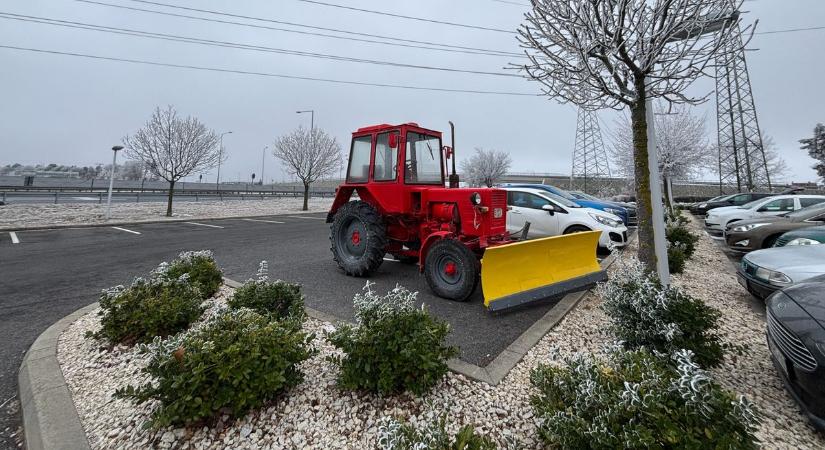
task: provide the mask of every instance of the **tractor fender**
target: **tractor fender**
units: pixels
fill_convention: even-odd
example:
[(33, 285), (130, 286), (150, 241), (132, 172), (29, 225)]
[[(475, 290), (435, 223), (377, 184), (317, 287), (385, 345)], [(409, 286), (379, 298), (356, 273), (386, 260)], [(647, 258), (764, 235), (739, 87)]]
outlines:
[(419, 253), (419, 269), (422, 273), (424, 269), (424, 262), (428, 253), (429, 249), (433, 244), (441, 239), (452, 237), (455, 233), (448, 231), (437, 231), (427, 236), (425, 240), (422, 244)]
[(336, 193), (335, 198), (326, 218), (326, 223), (332, 223), (335, 215), (339, 209), (350, 201), (354, 192), (357, 193), (359, 198), (369, 204), (376, 208), (379, 212), (383, 213), (384, 210), (367, 188), (362, 186), (342, 185), (336, 189)]

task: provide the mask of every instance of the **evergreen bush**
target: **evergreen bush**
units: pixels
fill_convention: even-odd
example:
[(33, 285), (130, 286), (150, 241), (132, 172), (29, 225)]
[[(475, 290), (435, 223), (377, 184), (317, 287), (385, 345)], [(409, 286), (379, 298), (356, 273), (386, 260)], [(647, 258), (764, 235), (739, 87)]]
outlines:
[(267, 277), (267, 261), (262, 261), (259, 268), (257, 279), (248, 281), (236, 290), (227, 303), (230, 308), (249, 308), (259, 313), (279, 320), (289, 318), (301, 321), (305, 318), (304, 301), (300, 285), (288, 283), (280, 280), (272, 282)]
[(368, 282), (362, 293), (356, 294), (354, 301), (356, 325), (344, 324), (328, 335), (329, 341), (343, 352), (343, 356), (334, 356), (329, 359), (341, 369), (338, 378), (339, 385), (347, 389), (360, 389), (385, 394), (409, 391), (420, 396), (443, 378), (447, 371), (447, 360), (458, 353), (457, 348), (445, 345), (445, 340), (449, 330), (448, 324), (433, 317), (423, 307), (419, 308), (415, 305), (416, 294), (398, 286), (383, 296), (376, 295)]

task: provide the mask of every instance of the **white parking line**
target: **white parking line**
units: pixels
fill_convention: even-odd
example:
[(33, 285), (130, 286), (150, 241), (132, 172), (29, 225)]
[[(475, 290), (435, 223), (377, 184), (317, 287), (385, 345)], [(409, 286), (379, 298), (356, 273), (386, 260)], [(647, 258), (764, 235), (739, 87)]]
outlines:
[(256, 219), (252, 219), (246, 218), (245, 219), (241, 219), (241, 220), (253, 222), (273, 223), (274, 224), (284, 224), (285, 222), (269, 220)]
[(285, 217), (302, 219), (319, 220), (326, 220), (326, 218), (324, 217), (320, 217), (302, 216), (287, 216)]
[(122, 231), (138, 235), (139, 235), (142, 233), (135, 231), (124, 228), (113, 226), (111, 228)]
[(9, 235), (13, 244), (19, 244), (19, 239), (16, 233), (17, 232), (9, 232)]
[(188, 224), (205, 227), (216, 228), (222, 229), (225, 227), (214, 225), (201, 223), (193, 222), (184, 222), (182, 223)]

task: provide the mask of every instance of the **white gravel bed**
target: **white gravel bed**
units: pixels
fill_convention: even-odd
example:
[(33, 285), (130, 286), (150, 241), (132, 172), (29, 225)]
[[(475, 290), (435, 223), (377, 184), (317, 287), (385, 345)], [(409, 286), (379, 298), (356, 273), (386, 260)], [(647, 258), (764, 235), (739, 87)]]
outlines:
[[(191, 202), (187, 200), (173, 203), (173, 217), (169, 218), (165, 216), (166, 202), (118, 203), (112, 204), (112, 217), (109, 223), (128, 223), (169, 220), (218, 218), (247, 216), (268, 215), (300, 212), (303, 205), (303, 198), (284, 197), (270, 199), (210, 201)], [(107, 223), (105, 216), (106, 204), (8, 204), (0, 208), (0, 228), (19, 228), (63, 225), (85, 225)], [(309, 212), (328, 212), (333, 198), (309, 198)]]
[[(470, 423), (502, 444), (515, 439), (525, 448), (542, 448), (536, 437), (535, 421), (529, 403), (529, 372), (540, 362), (546, 362), (577, 351), (599, 351), (612, 339), (606, 330), (607, 318), (599, 307), (600, 299), (588, 294), (578, 306), (537, 344), (496, 388), (452, 372), (422, 400), (406, 396), (386, 398), (340, 390), (335, 385), (336, 368), (325, 359), (336, 350), (322, 337), (333, 325), (312, 319), (307, 320), (306, 329), (316, 333), (315, 344), (320, 353), (304, 363), (305, 381), (272, 405), (232, 422), (225, 418), (212, 428), (148, 430), (142, 426), (148, 417), (149, 405), (137, 407), (128, 401), (112, 399), (111, 394), (119, 387), (145, 381), (139, 372), (144, 361), (131, 350), (120, 348), (108, 353), (83, 336), (99, 327), (96, 312), (89, 313), (65, 330), (59, 341), (58, 357), (93, 449), (166, 448), (204, 449), (235, 448), (344, 448), (357, 449), (374, 448), (377, 435), (377, 423), (382, 416), (391, 415), (417, 423), (447, 412), (451, 431)], [(750, 345), (750, 353), (743, 357), (729, 359), (714, 373), (722, 384), (749, 397), (766, 414), (758, 435), (767, 448), (823, 448), (825, 439), (814, 432), (788, 395), (770, 362), (764, 338), (764, 322), (748, 305), (746, 294), (737, 283), (726, 259), (704, 235), (685, 274), (675, 277), (675, 283), (723, 311), (722, 327), (726, 342)], [(232, 290), (223, 287), (217, 301), (222, 301)]]

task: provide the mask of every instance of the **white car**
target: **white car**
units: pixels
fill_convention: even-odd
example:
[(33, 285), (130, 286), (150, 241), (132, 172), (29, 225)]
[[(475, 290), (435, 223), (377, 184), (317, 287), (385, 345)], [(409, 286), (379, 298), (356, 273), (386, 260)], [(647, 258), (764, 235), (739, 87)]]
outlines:
[(777, 216), (820, 203), (825, 201), (825, 196), (819, 195), (778, 195), (755, 200), (745, 205), (716, 208), (708, 211), (705, 221), (706, 231), (712, 236), (723, 237), (727, 226), (737, 221), (767, 216)]
[(530, 222), (530, 227), (528, 231), (528, 238), (545, 237), (584, 231), (598, 230), (602, 231), (599, 241), (599, 246), (604, 248), (617, 247), (624, 247), (627, 243), (627, 229), (618, 216), (591, 208), (584, 208), (571, 201), (543, 190), (528, 188), (504, 187), (507, 193), (507, 202), (509, 209), (507, 213), (507, 230), (511, 233), (517, 233), (525, 227), (525, 222)]

